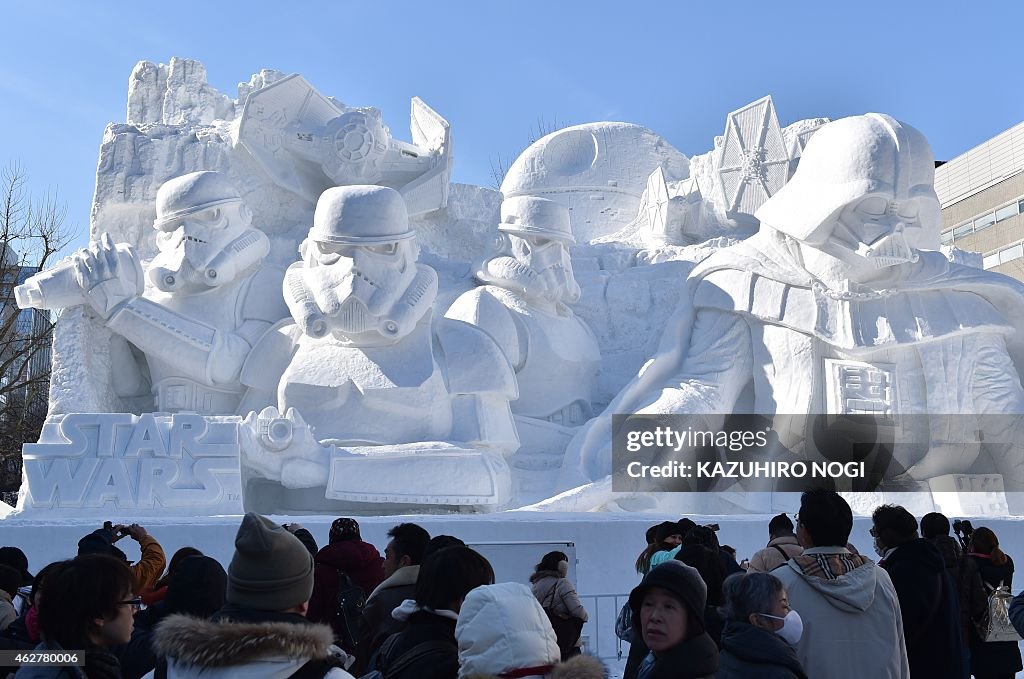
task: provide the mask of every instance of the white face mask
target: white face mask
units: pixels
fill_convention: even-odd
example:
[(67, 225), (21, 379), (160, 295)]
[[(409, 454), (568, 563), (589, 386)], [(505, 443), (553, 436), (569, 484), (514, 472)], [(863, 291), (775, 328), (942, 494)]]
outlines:
[(764, 617), (783, 621), (783, 626), (774, 632), (790, 645), (795, 646), (801, 638), (803, 629), (803, 625), (802, 620), (796, 610), (791, 610), (784, 618), (768, 614), (757, 614)]

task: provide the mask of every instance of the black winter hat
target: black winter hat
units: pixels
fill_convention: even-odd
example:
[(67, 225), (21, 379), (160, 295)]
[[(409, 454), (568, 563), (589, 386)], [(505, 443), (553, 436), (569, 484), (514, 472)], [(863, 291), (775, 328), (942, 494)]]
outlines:
[(680, 525), (675, 522), (667, 521), (657, 525), (655, 532), (655, 539), (658, 544), (662, 543), (667, 538), (673, 535), (679, 535), (681, 538), (685, 533)]
[(645, 576), (640, 584), (630, 592), (629, 603), (632, 613), (633, 626), (640, 628), (640, 611), (644, 597), (650, 589), (657, 587), (666, 590), (678, 598), (703, 626), (704, 622), (704, 612), (707, 600), (707, 587), (697, 570), (677, 560), (669, 560), (655, 567)]
[(26, 555), (20, 548), (11, 546), (4, 546), (0, 548), (0, 564), (6, 565), (11, 567), (18, 571), (21, 577), (21, 586), (27, 586), (32, 584), (34, 577), (28, 570), (28, 560)]

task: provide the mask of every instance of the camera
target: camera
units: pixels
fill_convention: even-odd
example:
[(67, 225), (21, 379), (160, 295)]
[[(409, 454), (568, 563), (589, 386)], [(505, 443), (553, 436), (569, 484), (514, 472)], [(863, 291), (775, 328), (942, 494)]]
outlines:
[(957, 535), (963, 549), (966, 550), (974, 531), (973, 527), (970, 520), (960, 520), (958, 519), (953, 521), (952, 528)]

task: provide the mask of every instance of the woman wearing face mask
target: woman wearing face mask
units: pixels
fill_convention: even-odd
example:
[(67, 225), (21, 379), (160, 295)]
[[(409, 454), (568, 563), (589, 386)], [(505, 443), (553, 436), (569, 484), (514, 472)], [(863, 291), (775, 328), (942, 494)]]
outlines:
[(705, 584), (696, 570), (678, 561), (673, 560), (653, 568), (629, 596), (634, 637), (642, 640), (649, 653), (638, 663), (627, 663), (623, 679), (706, 679), (714, 676), (718, 668), (718, 648), (705, 630), (704, 615), (707, 592)]
[(723, 614), (726, 620), (721, 639), (720, 667), (716, 679), (743, 679), (750, 677), (769, 679), (807, 679), (794, 648), (802, 633), (802, 622), (797, 612), (790, 609), (786, 592), (781, 581), (769, 573), (733, 574), (725, 580)]

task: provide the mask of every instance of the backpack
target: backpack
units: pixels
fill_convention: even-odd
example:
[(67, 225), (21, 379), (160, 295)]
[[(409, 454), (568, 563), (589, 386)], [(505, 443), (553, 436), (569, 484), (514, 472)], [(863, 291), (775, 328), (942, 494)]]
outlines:
[(1021, 637), (1013, 626), (1009, 618), (1008, 609), (1012, 596), (1007, 588), (1001, 581), (997, 587), (993, 587), (987, 583), (984, 584), (989, 591), (987, 612), (981, 620), (975, 623), (979, 637), (983, 642), (1020, 641)]
[(338, 587), (336, 597), (335, 622), (332, 626), (340, 635), (340, 645), (348, 652), (354, 652), (357, 644), (357, 633), (359, 622), (362, 616), (366, 598), (363, 589), (354, 583), (347, 574), (339, 569), (338, 574)]
[(383, 644), (375, 655), (375, 668), (363, 675), (358, 679), (385, 679), (389, 677), (401, 677), (406, 670), (421, 663), (434, 654), (445, 654), (452, 648), (452, 644), (444, 641), (427, 641), (414, 646), (389, 663), (387, 659), (401, 634), (397, 633), (390, 636)]

